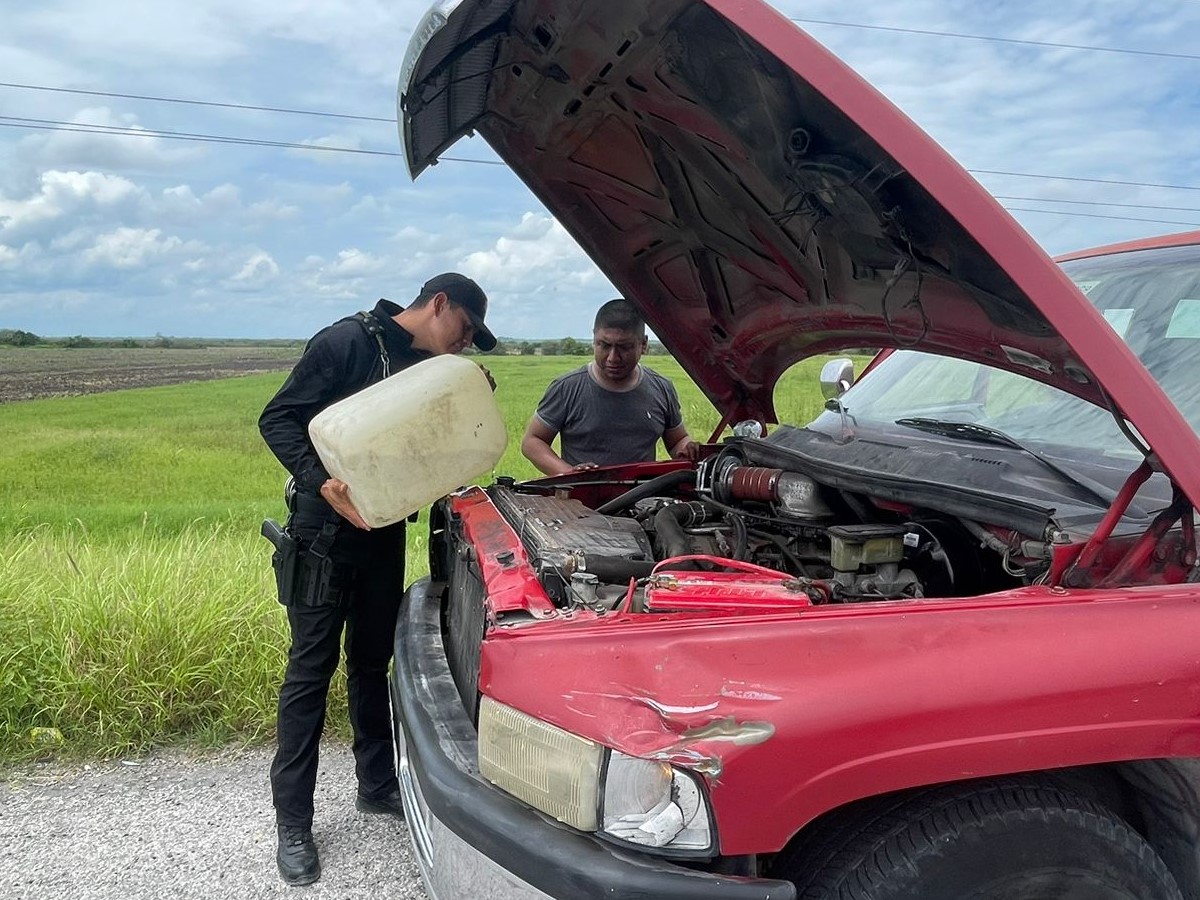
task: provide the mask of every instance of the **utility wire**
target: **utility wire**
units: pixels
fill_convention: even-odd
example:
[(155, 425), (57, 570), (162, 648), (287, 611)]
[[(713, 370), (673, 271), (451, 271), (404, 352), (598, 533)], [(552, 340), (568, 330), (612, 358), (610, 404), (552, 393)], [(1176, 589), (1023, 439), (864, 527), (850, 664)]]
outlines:
[(974, 174), (982, 174), (1067, 181), (1125, 186), (1160, 188), (1175, 190), (1200, 191), (1200, 186), (1181, 185), (1092, 178), (1057, 175), (1052, 175), (1004, 171), (980, 169), (967, 169)]
[[(337, 152), (394, 157), (403, 156), (398, 152), (292, 142), (272, 141), (264, 139), (173, 132), (148, 129), (113, 126), (0, 116), (0, 127), (5, 127), (145, 138), (154, 137), (204, 143), (219, 143), (331, 152)], [(443, 156), (440, 161), (502, 166), (507, 166), (503, 161)]]
[(488, 160), (465, 158), (460, 158), (444, 156), (440, 161), (446, 161), (479, 164), (507, 167), (507, 163), (497, 160)]
[[(398, 152), (217, 135), (163, 131), (159, 130), (4, 116), (0, 116), (0, 127), (6, 127), (145, 138), (158, 138), (205, 143), (218, 143), (328, 152), (337, 152), (392, 157), (403, 156)], [(1071, 216), (1157, 223), (1200, 227), (1200, 223), (1195, 223), (1055, 210), (1018, 207), (1007, 207), (1010, 211), (1035, 212)], [(1148, 206), (1136, 204), (1105, 203), (1093, 201), (1049, 200), (1042, 198), (995, 197), (999, 200), (1006, 199), (1027, 202), (1053, 202), (1180, 211), (1187, 212), (1200, 210), (1186, 207)], [(1189, 190), (1200, 190), (1194, 187), (1149, 184), (1133, 182), (1114, 182), (1092, 179), (1004, 172), (999, 174), (1041, 178), (1061, 178), (1068, 180), (1154, 187), (1172, 187)], [(502, 166), (502, 161), (449, 157), (442, 157), (443, 161)], [(978, 172), (987, 170), (968, 170)]]
[(1074, 212), (1063, 210), (1037, 209), (1021, 207), (1005, 207), (1008, 211), (1013, 212), (1041, 213), (1072, 217), (1081, 217), (1101, 219), (1175, 225), (1193, 227), (1200, 227), (1200, 222), (1187, 222), (1175, 220), (1163, 220), (1148, 218), (1118, 216), (1093, 213)]
[(278, 148), (350, 153), (394, 157), (402, 156), (399, 152), (270, 140), (192, 133), (175, 132), (138, 128), (133, 128), (4, 116), (0, 116), (0, 126), (55, 131), (78, 132), (104, 135), (167, 139), (198, 142), (235, 144)]
[(0, 82), (0, 87), (49, 92), (130, 99), (201, 106), (271, 112), (318, 117), (394, 123), (396, 118), (382, 117), (255, 105), (178, 98), (58, 87), (6, 82)]
[[(39, 128), (43, 130), (79, 131), (126, 136), (155, 137), (206, 142), (231, 143), (376, 155), (397, 157), (403, 155), (397, 152), (277, 141), (261, 139), (185, 133), (119, 126), (110, 126), (5, 116), (0, 116), (0, 123), (13, 127)], [(969, 173), (1015, 177), (1177, 190), (1200, 191), (1200, 186), (1167, 184), (1032, 173), (979, 169), (966, 169)], [(504, 166), (501, 161), (450, 157), (442, 157), (442, 161)], [(1189, 208), (1179, 208), (1183, 211), (1193, 211)]]
[[(1159, 51), (1040, 41), (993, 36), (838, 21), (800, 17), (789, 17), (792, 22), (837, 27), (1020, 45), (1052, 49), (1065, 49), (1186, 60), (1200, 60), (1200, 55)], [(391, 123), (394, 118), (280, 107), (106, 91), (68, 88), (24, 83), (0, 82), (0, 87), (27, 90), (150, 101), (210, 107), (281, 113), (285, 114)]]
[(1190, 207), (1124, 203), (1105, 201), (1095, 201), (1057, 198), (1009, 196), (993, 195), (994, 199), (1004, 201), (1052, 203), (1138, 209), (1187, 212), (1200, 212), (1200, 208)]
[(790, 17), (790, 21), (799, 23), (899, 33), (1021, 45), (1052, 49), (1064, 49), (1122, 54), (1186, 60), (1200, 60), (1200, 55), (1135, 49), (1040, 41), (920, 29), (844, 22), (796, 17)]

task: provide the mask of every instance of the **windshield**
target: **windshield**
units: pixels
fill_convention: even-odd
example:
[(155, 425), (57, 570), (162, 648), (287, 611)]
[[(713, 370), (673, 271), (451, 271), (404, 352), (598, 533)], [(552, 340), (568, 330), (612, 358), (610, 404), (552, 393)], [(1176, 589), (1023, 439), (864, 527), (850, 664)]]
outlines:
[(1112, 254), (1107, 256), (1069, 261), (1062, 268), (1130, 347), (1194, 429), (1200, 432), (1200, 393), (1195, 386), (1196, 372), (1200, 370), (1200, 246), (1192, 245)]
[[(1117, 425), (1110, 412), (1077, 397), (1018, 374), (969, 361), (911, 351), (896, 351), (876, 365), (875, 370), (841, 397), (849, 426), (892, 425), (899, 419), (919, 418), (984, 425), (1023, 443), (1038, 445), (1041, 450), (1073, 458), (1141, 459)], [(841, 425), (840, 411), (826, 411), (813, 424), (817, 429), (837, 431)]]
[[(876, 365), (875, 370), (842, 397), (848, 425), (888, 425), (899, 419), (919, 418), (982, 425), (1049, 453), (1077, 459), (1139, 459), (1139, 455), (1108, 410), (1019, 374), (968, 361), (911, 351), (896, 351)], [(1200, 371), (1200, 246), (1195, 245), (1121, 253), (1066, 262), (1062, 268), (1126, 342), (1195, 430), (1200, 430), (1200, 390), (1195, 389), (1195, 372)], [(812, 425), (826, 431), (842, 428), (840, 411), (823, 413)]]

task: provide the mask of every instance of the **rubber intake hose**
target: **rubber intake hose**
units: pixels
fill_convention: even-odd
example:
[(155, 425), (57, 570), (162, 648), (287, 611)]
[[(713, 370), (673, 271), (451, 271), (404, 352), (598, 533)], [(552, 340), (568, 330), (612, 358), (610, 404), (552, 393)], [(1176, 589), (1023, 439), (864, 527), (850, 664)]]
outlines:
[(665, 492), (678, 485), (688, 483), (695, 484), (696, 472), (691, 469), (682, 469), (667, 473), (635, 486), (597, 508), (599, 514), (610, 514), (626, 508), (641, 499)]
[(702, 503), (693, 503), (671, 504), (658, 511), (653, 517), (654, 525), (661, 552), (664, 558), (692, 555), (697, 553), (684, 529), (697, 526), (708, 520), (708, 512)]

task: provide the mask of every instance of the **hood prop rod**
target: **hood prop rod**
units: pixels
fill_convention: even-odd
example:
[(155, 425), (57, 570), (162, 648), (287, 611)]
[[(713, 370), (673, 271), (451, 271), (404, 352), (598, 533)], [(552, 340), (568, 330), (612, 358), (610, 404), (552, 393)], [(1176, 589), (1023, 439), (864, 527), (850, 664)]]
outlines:
[[(1100, 581), (1099, 586), (1104, 587), (1120, 586), (1145, 566), (1154, 550), (1173, 524), (1191, 512), (1190, 502), (1182, 492), (1176, 489), (1172, 503), (1161, 511), (1155, 518), (1151, 525), (1106, 577)], [(1185, 541), (1187, 530), (1185, 525)]]
[(1111, 536), (1116, 526), (1132, 502), (1137, 492), (1153, 473), (1153, 466), (1149, 460), (1144, 460), (1126, 480), (1109, 509), (1075, 560), (1062, 575), (1061, 582), (1066, 587), (1082, 587), (1091, 581), (1091, 570), (1097, 561), (1102, 546)]

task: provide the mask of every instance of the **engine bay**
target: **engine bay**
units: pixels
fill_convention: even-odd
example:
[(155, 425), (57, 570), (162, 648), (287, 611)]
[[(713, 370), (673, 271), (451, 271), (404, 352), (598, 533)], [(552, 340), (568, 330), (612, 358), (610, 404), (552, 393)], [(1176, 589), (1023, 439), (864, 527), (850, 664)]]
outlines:
[(743, 448), (733, 443), (691, 469), (677, 470), (621, 490), (591, 507), (578, 497), (595, 495), (566, 487), (505, 483), (487, 489), (493, 503), (518, 535), (539, 580), (556, 606), (606, 611), (624, 603), (633, 611), (648, 610), (646, 582), (684, 573), (737, 573), (776, 577), (792, 594), (811, 604), (852, 603), (937, 597), (965, 597), (1039, 583), (1049, 574), (1053, 533), (1030, 535), (937, 511), (826, 486), (803, 472), (752, 462)]

